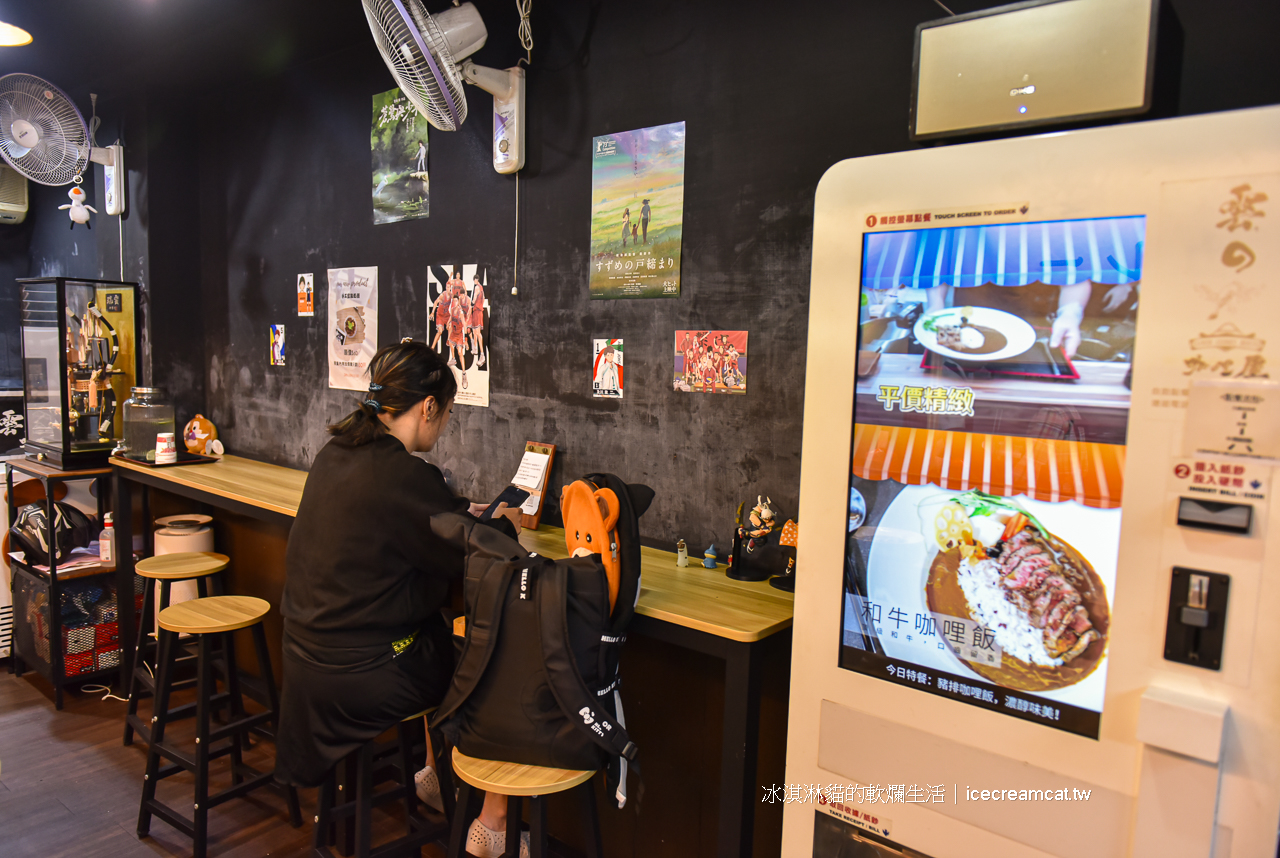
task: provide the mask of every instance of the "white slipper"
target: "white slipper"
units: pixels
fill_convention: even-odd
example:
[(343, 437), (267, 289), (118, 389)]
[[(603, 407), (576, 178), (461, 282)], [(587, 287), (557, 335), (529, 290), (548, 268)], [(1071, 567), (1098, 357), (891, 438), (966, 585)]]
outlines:
[[(505, 850), (505, 831), (493, 831), (486, 826), (477, 818), (473, 822), (469, 830), (466, 851), (477, 858), (500, 858)], [(520, 858), (530, 858), (529, 837), (529, 832), (521, 832), (521, 840), (519, 852)]]
[(418, 799), (438, 813), (444, 812), (439, 781), (437, 774), (430, 765), (415, 774), (415, 788)]

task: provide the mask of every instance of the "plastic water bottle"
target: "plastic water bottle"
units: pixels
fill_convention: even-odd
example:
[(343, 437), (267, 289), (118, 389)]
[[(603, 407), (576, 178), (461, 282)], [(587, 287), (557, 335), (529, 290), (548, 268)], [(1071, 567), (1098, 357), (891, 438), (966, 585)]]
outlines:
[(114, 533), (112, 513), (108, 512), (104, 514), (104, 528), (99, 535), (99, 552), (100, 562), (104, 565), (113, 565), (114, 551)]

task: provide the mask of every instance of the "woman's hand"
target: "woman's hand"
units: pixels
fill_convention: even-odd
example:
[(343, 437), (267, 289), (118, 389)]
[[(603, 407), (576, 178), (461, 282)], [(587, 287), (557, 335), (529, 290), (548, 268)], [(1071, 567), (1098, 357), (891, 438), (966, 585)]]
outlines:
[(504, 502), (498, 504), (498, 505), (492, 518), (505, 517), (510, 521), (518, 535), (521, 531), (521, 518), (522, 512), (520, 507), (510, 507)]
[(483, 504), (471, 503), (469, 507), (469, 513), (473, 516), (477, 518), (488, 508), (489, 504)]

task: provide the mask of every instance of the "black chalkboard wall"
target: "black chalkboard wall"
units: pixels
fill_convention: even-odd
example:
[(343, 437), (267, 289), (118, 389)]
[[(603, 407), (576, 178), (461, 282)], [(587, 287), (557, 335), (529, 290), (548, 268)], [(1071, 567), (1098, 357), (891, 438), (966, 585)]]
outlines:
[[(270, 41), (229, 39), (227, 26), (209, 36), (220, 54), (183, 79), (176, 64), (153, 63), (117, 85), (137, 188), (123, 234), (126, 277), (144, 280), (154, 380), (175, 392), (181, 420), (200, 410), (217, 424), (230, 452), (305, 469), (326, 440), (325, 425), (353, 407), (354, 393), (327, 389), (325, 307), (327, 267), (379, 266), (379, 341), (426, 337), (427, 265), (477, 261), (490, 267), (492, 408), (459, 407), (434, 456), (459, 491), (480, 501), (495, 496), (513, 473), (525, 440), (558, 444), (552, 496), (564, 481), (599, 468), (654, 486), (658, 499), (641, 524), (648, 541), (669, 544), (684, 537), (693, 554), (729, 538), (736, 503), (768, 493), (785, 517), (795, 514), (798, 500), (813, 194), (824, 171), (840, 159), (905, 149), (914, 26), (946, 14), (930, 0), (859, 2), (535, 2), (533, 12), (534, 52), (529, 77), (528, 165), (519, 182), (519, 251), (515, 252), (516, 181), (493, 172), (489, 161), (490, 97), (469, 86), (470, 118), (457, 133), (431, 132), (431, 218), (375, 227), (370, 216), (370, 95), (392, 87), (356, 2), (308, 4), (289, 1), (270, 6), (297, 12)], [(591, 137), (680, 120), (688, 122), (682, 291), (678, 300), (590, 301), (587, 292)], [(1271, 0), (1177, 0), (1172, 6), (1186, 35), (1176, 98), (1168, 112), (1187, 114), (1280, 101), (1280, 80), (1267, 63), (1280, 18)], [(749, 392), (743, 397), (682, 394), (670, 389), (674, 329), (744, 329), (750, 332)], [(590, 398), (590, 342), (597, 336), (624, 337), (628, 356), (625, 400)], [(476, 61), (506, 67), (521, 57), (510, 0), (477, 0), (492, 36)], [(41, 232), (37, 223), (31, 256), (120, 273), (118, 250), (104, 245), (95, 259), (69, 263), (66, 227)], [(294, 289), (298, 272), (316, 273), (316, 317), (297, 318)], [(288, 366), (268, 365), (268, 325), (287, 325)], [(253, 27), (256, 5), (234, 4), (240, 32)], [(845, 450), (806, 450), (844, 468)], [(958, 1), (947, 4), (960, 13), (995, 4)], [(51, 208), (65, 191), (50, 188), (40, 205)]]

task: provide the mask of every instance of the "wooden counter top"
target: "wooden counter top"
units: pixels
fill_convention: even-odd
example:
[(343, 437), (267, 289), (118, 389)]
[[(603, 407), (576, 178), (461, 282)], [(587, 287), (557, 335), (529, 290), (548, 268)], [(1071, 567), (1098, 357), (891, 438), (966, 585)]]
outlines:
[(296, 516), (308, 472), (264, 463), (236, 456), (225, 455), (217, 462), (211, 463), (162, 467), (151, 467), (115, 457), (110, 460), (115, 467), (147, 474), (153, 478), (160, 479), (242, 503), (290, 516)]
[[(737, 641), (750, 642), (760, 640), (790, 626), (793, 620), (794, 604), (793, 594), (775, 589), (766, 582), (743, 582), (726, 578), (724, 564), (711, 571), (691, 557), (689, 568), (678, 568), (674, 553), (642, 546), (642, 588), (637, 607), (638, 614)], [(519, 540), (529, 550), (554, 559), (568, 556), (563, 529), (544, 525), (536, 531), (523, 531)]]
[[(637, 607), (638, 614), (740, 642), (759, 641), (793, 624), (793, 595), (770, 587), (767, 582), (741, 582), (725, 578), (723, 564), (716, 570), (705, 569), (699, 560), (690, 559), (690, 567), (677, 568), (674, 553), (642, 547), (642, 589)], [(296, 516), (306, 478), (308, 473), (229, 455), (214, 463), (152, 468), (117, 458), (110, 460), (116, 468), (146, 473), (149, 477), (289, 516)], [(544, 525), (536, 531), (523, 530), (520, 541), (530, 550), (554, 559), (568, 556), (562, 529)]]

